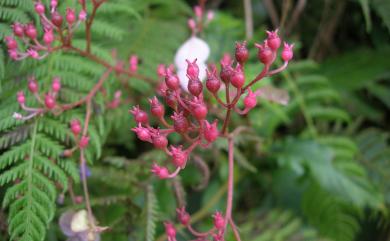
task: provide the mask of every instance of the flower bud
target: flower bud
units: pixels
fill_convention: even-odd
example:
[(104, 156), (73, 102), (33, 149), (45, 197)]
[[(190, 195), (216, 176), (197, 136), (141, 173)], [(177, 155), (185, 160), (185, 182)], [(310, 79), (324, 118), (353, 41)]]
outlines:
[(63, 18), (59, 12), (56, 11), (52, 13), (52, 19), (51, 19), (54, 25), (58, 27), (61, 27), (63, 20)]
[(36, 39), (37, 35), (38, 34), (36, 29), (34, 25), (31, 23), (30, 23), (26, 25), (24, 31), (25, 35), (31, 39)]
[(50, 94), (46, 94), (45, 96), (45, 100), (44, 100), (46, 108), (51, 109), (52, 109), (56, 106), (56, 102), (55, 98), (51, 95)]
[(164, 64), (159, 64), (157, 68), (157, 75), (160, 77), (162, 77), (166, 75), (165, 66)]
[(221, 230), (225, 228), (225, 221), (221, 213), (220, 212), (216, 212), (213, 216), (214, 220), (214, 226), (217, 230)]
[(190, 220), (190, 216), (188, 212), (186, 212), (185, 208), (186, 207), (176, 208), (177, 216), (178, 219), (182, 225), (187, 226), (189, 224)]
[(43, 38), (44, 43), (48, 46), (50, 46), (53, 41), (54, 41), (54, 36), (53, 31), (52, 29), (49, 29), (45, 30), (45, 32)]
[(187, 23), (188, 25), (188, 26), (192, 32), (194, 32), (196, 28), (196, 23), (194, 19), (190, 18)]
[(28, 82), (28, 88), (31, 93), (37, 93), (38, 91), (38, 85), (37, 81), (33, 78), (30, 78)]
[(208, 111), (207, 107), (206, 106), (203, 101), (197, 98), (193, 98), (195, 99), (190, 102), (192, 114), (197, 120), (202, 120), (206, 118)]
[(56, 0), (51, 0), (50, 3), (51, 8), (55, 9), (57, 7), (58, 3), (58, 1)]
[(59, 79), (59, 77), (55, 77), (53, 80), (52, 85), (52, 91), (56, 93), (57, 92), (61, 89), (60, 77)]
[(217, 126), (217, 120), (216, 120), (211, 124), (206, 120), (204, 120), (203, 137), (209, 142), (213, 142), (218, 138), (219, 134), (219, 132)]
[(238, 62), (242, 65), (247, 61), (249, 56), (249, 52), (246, 46), (246, 41), (245, 41), (241, 43), (237, 42), (236, 44), (235, 57), (237, 61)]
[(220, 76), (221, 80), (225, 82), (225, 83), (229, 83), (234, 70), (233, 69), (230, 64), (230, 63), (227, 65), (221, 61), (221, 67)]
[(195, 15), (199, 18), (202, 18), (203, 12), (202, 8), (198, 5), (197, 5), (195, 6), (194, 7), (194, 11)]
[(209, 10), (207, 13), (207, 21), (209, 22), (213, 20), (214, 18), (214, 11)]
[(287, 62), (291, 60), (293, 57), (293, 50), (292, 50), (294, 46), (294, 44), (290, 44), (289, 46), (289, 44), (285, 42), (284, 44), (284, 48), (282, 52), (281, 56), (283, 60), (283, 61)]
[(189, 124), (187, 119), (184, 115), (183, 112), (178, 112), (180, 113), (174, 112), (173, 116), (170, 117), (174, 120), (173, 126), (175, 131), (181, 133), (183, 133), (187, 131), (189, 127)]
[(152, 114), (153, 115), (158, 118), (163, 118), (165, 113), (165, 109), (163, 105), (161, 104), (157, 98), (158, 97), (154, 97), (151, 99), (149, 99), (150, 105), (151, 103), (151, 108), (150, 110)]
[(161, 179), (165, 179), (169, 177), (169, 172), (167, 168), (166, 167), (162, 167), (156, 164), (153, 164), (152, 167), (151, 172), (157, 176), (157, 177)]
[(9, 55), (12, 60), (18, 60), (19, 55), (16, 49), (12, 49), (8, 50), (8, 53)]
[(195, 78), (197, 79), (189, 79), (187, 89), (188, 87), (189, 92), (194, 96), (198, 96), (202, 93), (203, 87), (202, 83), (199, 79)]
[(129, 60), (129, 70), (132, 72), (136, 72), (138, 68), (138, 57), (136, 55), (132, 55)]
[(199, 77), (199, 68), (196, 62), (198, 60), (196, 59), (192, 62), (187, 59), (186, 58), (187, 66), (187, 75), (189, 79), (198, 79)]
[(169, 222), (164, 222), (165, 230), (166, 234), (168, 238), (168, 240), (176, 240), (176, 230), (173, 224)]
[(244, 84), (245, 82), (245, 78), (244, 74), (240, 65), (237, 65), (237, 66), (232, 75), (231, 80), (230, 80), (232, 85), (237, 88), (241, 88)]
[(267, 31), (268, 38), (266, 39), (268, 47), (275, 51), (276, 50), (280, 47), (281, 43), (281, 40), (279, 36), (278, 35), (278, 29), (274, 30), (276, 31)]
[(175, 109), (177, 104), (177, 101), (175, 96), (173, 92), (168, 90), (166, 93), (165, 97), (165, 101), (167, 105), (173, 109)]
[(134, 131), (139, 139), (142, 141), (149, 142), (151, 142), (151, 135), (150, 131), (146, 128), (142, 127), (141, 122), (140, 124), (139, 122), (138, 127), (133, 128), (132, 131)]
[(271, 64), (271, 62), (273, 59), (273, 53), (271, 49), (267, 46), (267, 44), (262, 45), (257, 43), (256, 42), (255, 47), (259, 49), (258, 52), (258, 59), (264, 64)]
[(42, 2), (37, 2), (35, 5), (35, 12), (39, 15), (40, 15), (44, 14), (45, 10), (45, 8), (44, 4), (40, 3)]
[(130, 112), (131, 114), (132, 112), (134, 119), (137, 123), (148, 124), (148, 122), (149, 122), (147, 113), (140, 109), (139, 106), (134, 106), (132, 111), (131, 109)]
[(29, 49), (28, 48), (27, 53), (30, 57), (34, 59), (38, 59), (39, 57), (39, 53), (34, 49)]
[(71, 124), (71, 129), (72, 133), (76, 136), (81, 132), (82, 128), (79, 120), (75, 119), (71, 121), (70, 126)]
[(176, 90), (180, 88), (180, 81), (178, 77), (174, 74), (172, 72), (169, 68), (166, 69), (165, 82), (168, 88), (172, 90)]
[(217, 71), (215, 66), (213, 66), (211, 70), (212, 71), (206, 70), (207, 75), (206, 86), (208, 90), (212, 93), (217, 93), (220, 88), (221, 84), (221, 82), (217, 76), (216, 71)]
[(160, 133), (158, 130), (157, 132), (152, 134), (152, 142), (155, 148), (161, 149), (165, 149), (168, 144), (168, 141), (165, 135), (160, 134)]
[(79, 148), (82, 149), (86, 148), (88, 146), (89, 142), (89, 137), (87, 136), (82, 136), (79, 143)]
[(248, 89), (248, 93), (245, 97), (243, 101), (244, 103), (245, 108), (249, 110), (255, 107), (257, 103), (257, 98), (255, 97), (257, 97), (255, 93), (253, 93), (251, 89)]
[(17, 23), (15, 23), (12, 25), (13, 31), (14, 34), (19, 37), (23, 37), (24, 33), (24, 28), (22, 24), (15, 22)]
[(24, 104), (25, 102), (25, 96), (23, 91), (19, 91), (17, 94), (17, 100), (20, 105)]
[(85, 21), (87, 18), (87, 12), (85, 10), (81, 10), (78, 17), (79, 19), (79, 21)]
[(169, 154), (172, 158), (172, 162), (175, 167), (183, 169), (186, 165), (187, 160), (188, 158), (188, 154), (187, 152), (182, 150), (182, 146), (177, 147), (171, 146), (170, 147), (170, 154)]
[(72, 25), (76, 20), (75, 10), (70, 8), (67, 8), (66, 11), (66, 20), (69, 25)]
[(6, 44), (8, 49), (11, 50), (16, 49), (18, 48), (18, 44), (17, 41), (13, 38), (9, 36), (8, 36), (6, 37), (5, 38)]

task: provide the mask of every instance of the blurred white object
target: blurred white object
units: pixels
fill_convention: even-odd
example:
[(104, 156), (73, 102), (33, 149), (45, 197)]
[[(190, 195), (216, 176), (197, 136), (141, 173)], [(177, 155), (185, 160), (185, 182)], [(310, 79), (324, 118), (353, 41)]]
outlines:
[(186, 59), (192, 61), (197, 58), (197, 63), (199, 67), (199, 77), (201, 81), (206, 78), (206, 69), (207, 67), (206, 62), (209, 56), (210, 52), (210, 48), (208, 44), (203, 40), (195, 36), (192, 36), (180, 46), (176, 53), (174, 61), (177, 68), (177, 72), (182, 88), (187, 91), (188, 79), (186, 75), (187, 64)]

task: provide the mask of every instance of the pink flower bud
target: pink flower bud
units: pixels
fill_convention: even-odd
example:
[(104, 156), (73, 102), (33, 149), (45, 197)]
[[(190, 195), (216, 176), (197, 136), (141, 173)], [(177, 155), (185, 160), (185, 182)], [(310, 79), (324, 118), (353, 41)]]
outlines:
[(208, 110), (206, 106), (203, 101), (197, 98), (193, 98), (195, 99), (190, 102), (192, 113), (192, 115), (198, 120), (202, 120), (206, 118), (208, 111)]
[(19, 91), (17, 94), (17, 100), (20, 105), (23, 105), (25, 102), (25, 96), (23, 91)]
[(196, 6), (194, 6), (194, 12), (195, 14), (199, 19), (202, 18), (203, 12), (202, 8), (198, 5)]
[(49, 29), (45, 30), (45, 32), (43, 38), (44, 43), (48, 46), (50, 46), (53, 41), (54, 41), (54, 36), (53, 31), (52, 29)]
[(217, 93), (220, 88), (221, 84), (221, 82), (217, 76), (217, 74), (216, 72), (217, 70), (214, 64), (213, 67), (212, 66), (211, 71), (207, 70), (206, 69), (207, 75), (206, 86), (208, 90), (212, 93)]
[(245, 108), (249, 110), (255, 107), (257, 103), (257, 98), (255, 97), (257, 97), (255, 93), (253, 93), (251, 89), (248, 89), (248, 93), (245, 97), (243, 101), (244, 103)]
[(194, 19), (190, 18), (187, 23), (188, 25), (188, 26), (192, 32), (195, 32), (196, 27), (196, 23)]
[(189, 224), (190, 220), (190, 216), (188, 212), (186, 212), (185, 207), (180, 207), (182, 208), (177, 208), (176, 210), (178, 219), (182, 225), (187, 226)]
[(52, 85), (52, 91), (56, 93), (57, 92), (61, 89), (60, 77), (59, 79), (59, 77), (55, 77), (53, 80)]
[(85, 21), (87, 17), (87, 12), (85, 10), (81, 10), (78, 17), (80, 21)]
[(69, 25), (72, 25), (76, 20), (75, 10), (70, 8), (67, 8), (66, 11), (66, 20)]
[(229, 83), (231, 79), (231, 75), (232, 76), (234, 71), (232, 67), (231, 66), (231, 62), (228, 64), (226, 64), (226, 61), (222, 60), (221, 61), (221, 66), (220, 77), (225, 83)]
[(175, 146), (170, 146), (170, 155), (172, 158), (172, 162), (175, 167), (183, 169), (186, 165), (187, 160), (188, 158), (188, 154), (187, 152), (182, 150), (182, 146), (174, 147)]
[(290, 61), (293, 57), (293, 50), (294, 44), (290, 44), (289, 46), (289, 44), (285, 42), (284, 44), (284, 48), (281, 55), (282, 59), (286, 62)]
[(55, 9), (57, 7), (58, 3), (58, 1), (56, 0), (51, 0), (50, 3), (51, 8)]
[(193, 79), (198, 79), (199, 77), (199, 68), (196, 62), (198, 60), (196, 59), (192, 61), (194, 62), (192, 62), (187, 59), (186, 58), (187, 66), (187, 72), (186, 70), (188, 78)]
[(7, 46), (8, 49), (11, 50), (16, 49), (18, 48), (18, 44), (16, 40), (13, 38), (9, 36), (6, 36), (5, 39)]
[(14, 60), (18, 60), (19, 55), (18, 54), (17, 50), (15, 49), (10, 49), (12, 50), (8, 50), (8, 53), (11, 59)]
[(218, 138), (219, 134), (219, 132), (217, 126), (217, 120), (216, 120), (211, 124), (206, 120), (204, 120), (204, 124), (203, 135), (205, 139), (209, 142), (213, 142)]
[(267, 44), (262, 45), (260, 44), (255, 43), (255, 47), (259, 49), (258, 54), (258, 59), (264, 64), (271, 64), (271, 62), (273, 59), (273, 53), (271, 49), (267, 46)]
[(63, 20), (63, 16), (62, 18), (61, 14), (56, 11), (57, 12), (53, 12), (52, 15), (52, 19), (51, 19), (54, 25), (58, 27), (61, 27)]
[(31, 23), (30, 23), (25, 26), (24, 32), (26, 36), (32, 39), (36, 39), (37, 35), (38, 34), (36, 29), (34, 25)]
[(202, 82), (198, 79), (189, 79), (187, 87), (190, 93), (194, 96), (198, 96), (202, 93), (203, 87)]
[(165, 230), (166, 234), (168, 238), (168, 240), (176, 240), (176, 230), (173, 224), (169, 222), (164, 222)]
[(23, 37), (24, 33), (24, 28), (22, 24), (15, 22), (17, 23), (15, 23), (12, 25), (13, 31), (14, 34), (19, 37)]
[(216, 212), (213, 216), (214, 220), (214, 226), (217, 230), (221, 230), (225, 228), (225, 221), (221, 213), (220, 212)]
[(157, 75), (160, 77), (162, 77), (166, 75), (165, 66), (166, 65), (160, 64), (159, 64), (157, 68)]
[(278, 29), (274, 30), (276, 31), (267, 31), (268, 38), (266, 39), (268, 47), (275, 51), (276, 50), (280, 47), (281, 41), (279, 36), (278, 35)]
[(239, 62), (241, 65), (246, 62), (249, 56), (249, 52), (246, 46), (246, 41), (245, 41), (241, 43), (237, 42), (236, 44), (235, 57), (238, 63)]
[(162, 167), (156, 164), (153, 164), (152, 167), (151, 172), (159, 178), (161, 179), (165, 179), (169, 177), (169, 172), (167, 168), (166, 167)]
[(162, 135), (158, 130), (157, 132), (152, 134), (152, 142), (155, 148), (161, 149), (165, 149), (167, 147), (168, 143), (168, 141), (165, 135)]
[(38, 59), (39, 58), (39, 54), (36, 50), (32, 49), (28, 49), (27, 52), (30, 57), (34, 59)]
[(153, 115), (158, 118), (162, 118), (163, 117), (165, 113), (165, 109), (163, 105), (161, 104), (157, 98), (158, 97), (152, 97), (154, 98), (150, 99), (149, 100), (151, 107), (150, 112), (151, 110), (152, 115)]
[(132, 112), (135, 121), (139, 124), (140, 123), (144, 124), (148, 124), (148, 122), (149, 122), (147, 113), (140, 109), (139, 106), (134, 106), (132, 111), (131, 109), (130, 112), (131, 114)]
[(30, 78), (28, 82), (28, 88), (31, 93), (37, 93), (38, 91), (38, 85), (37, 81), (33, 78)]
[(166, 93), (165, 97), (165, 101), (167, 105), (173, 109), (175, 109), (176, 105), (177, 105), (177, 101), (175, 96), (173, 92), (169, 90)]
[(35, 7), (35, 12), (39, 15), (40, 15), (44, 14), (45, 10), (45, 8), (44, 4), (43, 4), (40, 2), (36, 2)]
[(140, 124), (139, 122), (138, 127), (133, 128), (132, 131), (134, 131), (139, 139), (142, 141), (149, 142), (151, 142), (151, 135), (150, 131), (146, 128), (142, 127), (141, 122)]
[(73, 119), (70, 124), (71, 125), (71, 129), (72, 133), (76, 136), (80, 133), (82, 129), (80, 121), (76, 119)]
[(189, 127), (189, 123), (187, 119), (184, 115), (183, 112), (174, 112), (172, 116), (171, 117), (173, 120), (174, 121), (173, 124), (174, 129), (176, 132), (183, 133), (187, 131)]
[(169, 68), (166, 69), (165, 82), (168, 88), (172, 90), (176, 90), (180, 88), (180, 81), (178, 77), (174, 74), (172, 72)]
[(214, 12), (210, 10), (210, 11), (207, 12), (207, 19), (209, 22), (213, 20), (214, 18)]
[(237, 88), (241, 88), (244, 85), (245, 81), (245, 76), (240, 65), (238, 64), (236, 68), (231, 77), (231, 81), (230, 79), (232, 85)]
[(45, 100), (44, 100), (46, 108), (51, 109), (52, 109), (56, 106), (56, 102), (55, 98), (51, 95), (50, 94), (46, 94), (45, 96)]
[(136, 72), (138, 68), (138, 57), (136, 55), (132, 55), (129, 60), (129, 68), (131, 72)]
[(233, 61), (231, 55), (229, 53), (225, 53), (222, 58), (220, 62), (222, 66), (224, 66), (231, 65)]
[(82, 149), (86, 148), (88, 146), (89, 142), (89, 137), (87, 136), (82, 136), (79, 143), (79, 148)]

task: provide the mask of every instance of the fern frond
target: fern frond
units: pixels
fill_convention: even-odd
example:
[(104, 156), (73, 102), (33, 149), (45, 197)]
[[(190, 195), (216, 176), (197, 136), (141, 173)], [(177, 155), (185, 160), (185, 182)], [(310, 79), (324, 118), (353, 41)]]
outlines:
[(153, 186), (149, 185), (148, 184), (146, 196), (147, 194), (146, 201), (147, 201), (146, 206), (147, 210), (146, 229), (146, 241), (153, 241), (155, 238), (156, 227), (157, 217), (158, 212), (157, 211), (157, 200), (154, 191)]

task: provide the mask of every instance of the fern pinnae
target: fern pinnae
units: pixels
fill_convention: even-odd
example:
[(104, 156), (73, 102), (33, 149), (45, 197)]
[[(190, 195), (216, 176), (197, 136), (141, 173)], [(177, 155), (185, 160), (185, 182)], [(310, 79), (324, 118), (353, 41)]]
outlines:
[(146, 241), (154, 241), (155, 234), (156, 230), (157, 214), (157, 200), (155, 195), (153, 186), (148, 184), (147, 189), (147, 211), (146, 230)]

